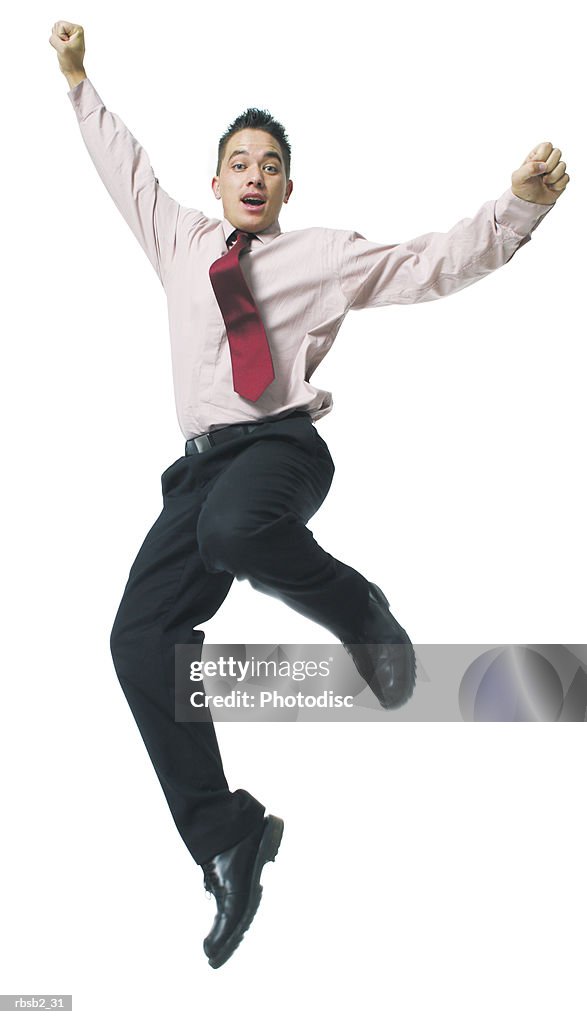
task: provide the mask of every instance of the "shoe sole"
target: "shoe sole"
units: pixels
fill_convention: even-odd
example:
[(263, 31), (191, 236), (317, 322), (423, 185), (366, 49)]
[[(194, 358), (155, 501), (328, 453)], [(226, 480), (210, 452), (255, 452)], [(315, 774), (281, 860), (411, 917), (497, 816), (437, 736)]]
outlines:
[(385, 603), (390, 614), (405, 637), (409, 648), (412, 683), (409, 693), (405, 695), (401, 701), (397, 701), (393, 703), (385, 703), (374, 689), (378, 685), (372, 679), (366, 683), (375, 695), (384, 710), (394, 710), (404, 705), (411, 697), (415, 689), (417, 673), (415, 654), (412, 643), (405, 629), (403, 629), (391, 613), (389, 600), (377, 584), (370, 582), (371, 586)]
[[(406, 695), (402, 701), (392, 704), (385, 704), (380, 700), (381, 706), (386, 710), (393, 710), (405, 704), (411, 697), (415, 688), (417, 672), (416, 667), (416, 662), (414, 649), (411, 641), (406, 631), (401, 626), (399, 627), (404, 634), (409, 646), (412, 680), (412, 685), (409, 694)], [(390, 605), (388, 599), (381, 589), (375, 584), (371, 584), (379, 593), (385, 602), (391, 615)]]
[(268, 814), (253, 868), (250, 896), (244, 913), (226, 944), (212, 957), (208, 961), (211, 967), (215, 969), (223, 965), (235, 951), (252, 922), (260, 904), (263, 888), (260, 882), (261, 873), (265, 864), (274, 861), (279, 849), (284, 829), (284, 820)]

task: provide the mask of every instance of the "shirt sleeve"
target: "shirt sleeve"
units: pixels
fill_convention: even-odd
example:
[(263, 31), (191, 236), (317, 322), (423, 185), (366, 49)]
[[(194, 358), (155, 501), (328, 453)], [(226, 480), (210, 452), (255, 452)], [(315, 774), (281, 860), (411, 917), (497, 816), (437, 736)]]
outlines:
[(536, 204), (517, 198), (509, 188), (499, 199), (486, 202), (474, 217), (461, 220), (450, 231), (424, 234), (410, 241), (394, 244), (370, 242), (356, 232), (344, 232), (338, 263), (340, 285), (349, 310), (396, 304), (423, 302), (441, 298), (465, 288), (507, 263), (519, 249), (530, 240), (531, 233), (554, 206)]
[(89, 79), (85, 78), (68, 93), (79, 123), (82, 137), (100, 177), (108, 192), (149, 259), (163, 285), (166, 272), (172, 259), (179, 215), (181, 208), (160, 186), (151, 166), (149, 156), (117, 115), (106, 108), (102, 100)]

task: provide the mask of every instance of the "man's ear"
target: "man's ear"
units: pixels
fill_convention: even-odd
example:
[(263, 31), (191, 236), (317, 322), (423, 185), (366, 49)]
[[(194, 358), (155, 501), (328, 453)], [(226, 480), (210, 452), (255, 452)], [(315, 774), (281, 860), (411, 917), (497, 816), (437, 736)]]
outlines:
[(219, 181), (218, 177), (214, 176), (211, 183), (212, 189), (216, 198), (220, 200), (221, 196), (219, 185)]
[(293, 190), (293, 180), (289, 179), (287, 184), (285, 193), (284, 198), (284, 203), (287, 203), (290, 197)]

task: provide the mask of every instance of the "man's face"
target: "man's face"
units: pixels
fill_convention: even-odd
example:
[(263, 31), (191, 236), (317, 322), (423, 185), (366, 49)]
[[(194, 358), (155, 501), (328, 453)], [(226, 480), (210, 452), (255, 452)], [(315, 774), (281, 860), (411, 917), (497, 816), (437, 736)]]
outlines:
[[(229, 139), (218, 177), (213, 177), (212, 186), (215, 196), (223, 201), (224, 216), (236, 228), (257, 233), (268, 227), (278, 218), (283, 202), (287, 203), (293, 188), (293, 182), (285, 179), (285, 168), (280, 146), (271, 134), (259, 129), (242, 129)], [(248, 194), (263, 200), (260, 204), (242, 201)]]

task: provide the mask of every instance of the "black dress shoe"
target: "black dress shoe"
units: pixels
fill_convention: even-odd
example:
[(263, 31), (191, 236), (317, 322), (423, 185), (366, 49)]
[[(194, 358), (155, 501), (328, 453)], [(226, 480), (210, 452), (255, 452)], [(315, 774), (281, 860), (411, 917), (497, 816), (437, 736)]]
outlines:
[(211, 931), (204, 940), (204, 950), (213, 969), (222, 966), (234, 952), (252, 921), (260, 903), (262, 892), (260, 881), (261, 872), (265, 863), (275, 860), (283, 834), (284, 824), (280, 818), (268, 814), (264, 819), (261, 827), (229, 849), (220, 853), (203, 865), (205, 888), (214, 895), (217, 905), (217, 911)]
[(399, 707), (411, 697), (415, 684), (416, 675), (415, 654), (409, 637), (390, 612), (387, 598), (376, 584), (370, 582), (369, 602), (366, 617), (357, 635), (343, 641), (343, 645), (353, 659), (360, 675), (364, 678), (384, 709), (389, 710)]

